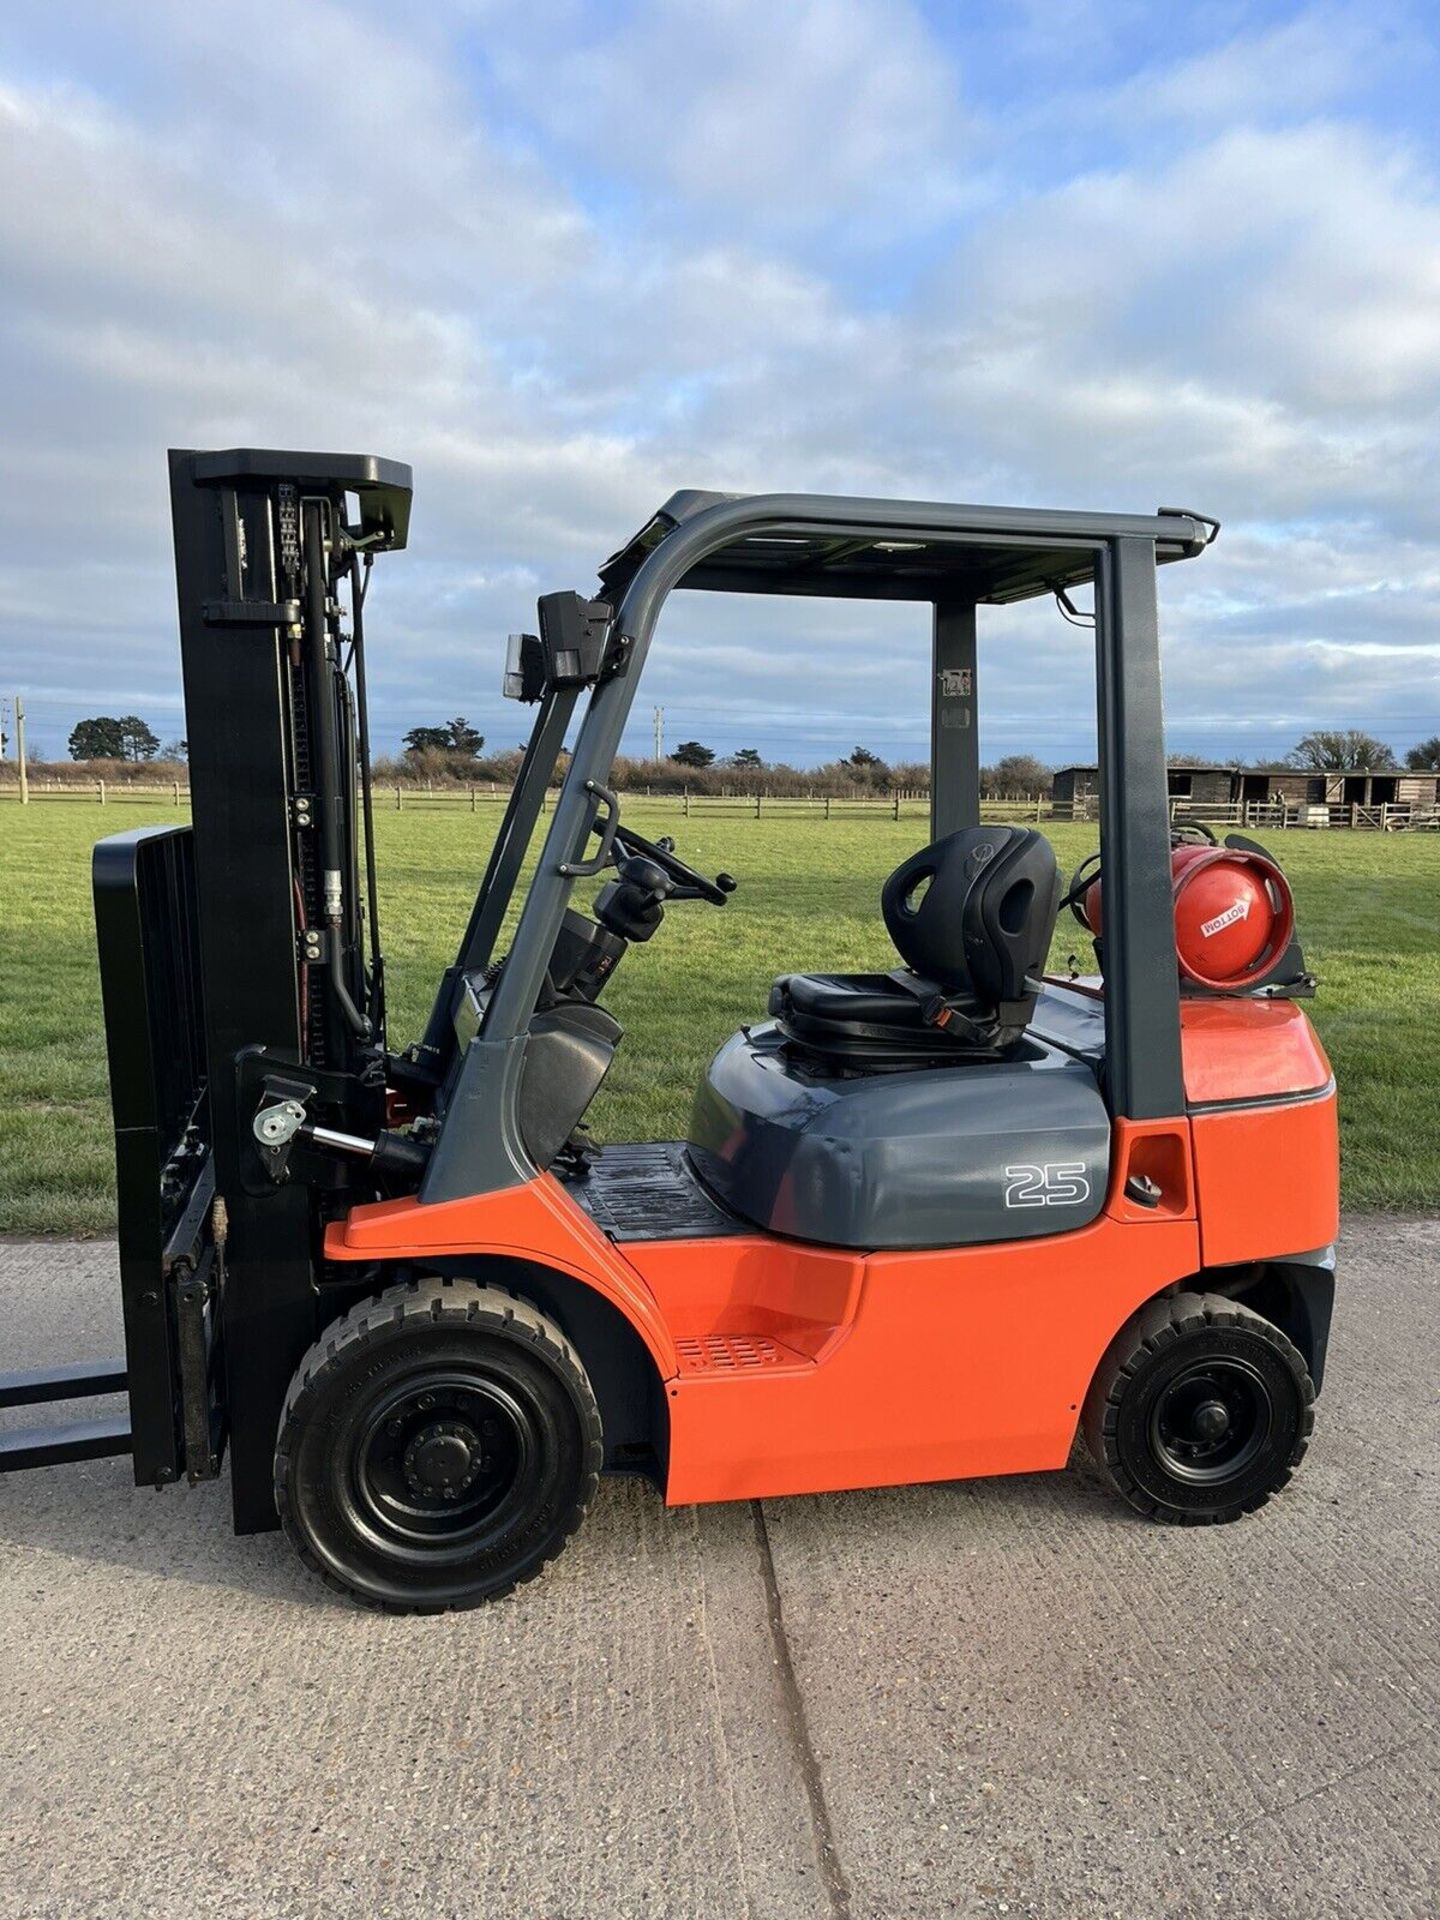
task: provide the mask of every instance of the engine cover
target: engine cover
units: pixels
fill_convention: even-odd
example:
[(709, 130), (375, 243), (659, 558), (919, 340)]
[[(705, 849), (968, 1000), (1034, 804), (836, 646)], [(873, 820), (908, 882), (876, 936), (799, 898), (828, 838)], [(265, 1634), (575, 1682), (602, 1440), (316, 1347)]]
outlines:
[(731, 1211), (765, 1230), (807, 1241), (862, 1250), (935, 1248), (1053, 1235), (1092, 1222), (1103, 1208), (1109, 1169), (1111, 1122), (1091, 1066), (1030, 1035), (1003, 1058), (907, 1070), (830, 1076), (792, 1055), (776, 1025), (769, 1023), (737, 1033), (715, 1056), (694, 1103), (689, 1140), (692, 1160), (704, 1181)]

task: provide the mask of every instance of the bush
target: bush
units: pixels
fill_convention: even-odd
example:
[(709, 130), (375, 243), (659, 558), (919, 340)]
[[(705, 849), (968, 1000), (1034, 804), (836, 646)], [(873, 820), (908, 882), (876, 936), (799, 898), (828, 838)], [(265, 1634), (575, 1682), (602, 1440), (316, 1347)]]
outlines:
[[(189, 770), (185, 761), (157, 759), (139, 762), (126, 759), (103, 758), (85, 761), (49, 761), (30, 759), (27, 763), (28, 777), (32, 784), (89, 787), (102, 780), (109, 786), (139, 785), (150, 786), (180, 781), (182, 786), (188, 784)], [(18, 783), (18, 771), (12, 759), (0, 760), (0, 781), (12, 785)]]

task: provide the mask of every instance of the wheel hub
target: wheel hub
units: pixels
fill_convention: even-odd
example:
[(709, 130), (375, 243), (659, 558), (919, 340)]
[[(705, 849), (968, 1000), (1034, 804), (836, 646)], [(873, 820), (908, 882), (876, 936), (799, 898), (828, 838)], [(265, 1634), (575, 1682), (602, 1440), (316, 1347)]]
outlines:
[(445, 1420), (431, 1423), (420, 1430), (407, 1446), (403, 1459), (404, 1476), (411, 1493), (418, 1497), (456, 1499), (473, 1484), (484, 1464), (480, 1439), (466, 1421)]
[(1237, 1477), (1264, 1447), (1275, 1418), (1270, 1392), (1258, 1370), (1240, 1357), (1214, 1356), (1178, 1371), (1159, 1393), (1150, 1420), (1150, 1439), (1154, 1454), (1167, 1473), (1189, 1482), (1221, 1484)]
[(1191, 1422), (1195, 1438), (1203, 1442), (1212, 1443), (1222, 1438), (1229, 1430), (1231, 1423), (1230, 1411), (1224, 1403), (1217, 1399), (1208, 1399), (1195, 1408)]

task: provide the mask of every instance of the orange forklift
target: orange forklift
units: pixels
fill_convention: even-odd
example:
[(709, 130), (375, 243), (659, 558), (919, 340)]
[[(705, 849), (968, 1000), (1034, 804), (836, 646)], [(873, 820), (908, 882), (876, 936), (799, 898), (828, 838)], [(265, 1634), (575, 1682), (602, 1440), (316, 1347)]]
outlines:
[[(534, 727), (467, 925), (420, 1038), (391, 1046), (378, 932), (366, 722), (364, 608), (372, 561), (407, 540), (410, 470), (370, 457), (236, 450), (170, 456), (194, 824), (119, 835), (95, 849), (96, 907), (116, 1130), (126, 1362), (8, 1379), (10, 1404), (126, 1388), (129, 1416), (6, 1437), (8, 1466), (129, 1451), (140, 1484), (213, 1477), (228, 1446), (236, 1528), (284, 1527), (302, 1559), (331, 1586), (372, 1608), (425, 1612), (476, 1605), (539, 1573), (581, 1524), (604, 1470), (647, 1475), (669, 1503), (732, 1500), (1063, 1468), (1078, 1432), (1119, 1493), (1144, 1516), (1182, 1524), (1237, 1520), (1285, 1484), (1306, 1449), (1331, 1318), (1338, 1194), (1335, 1084), (1301, 1003), (1312, 991), (1283, 874), (1253, 842), (1174, 839), (1167, 814), (1155, 569), (1204, 553), (1218, 524), (1188, 510), (1133, 517), (805, 495), (676, 494), (600, 571), (598, 593), (543, 595), (535, 632), (510, 637), (504, 691), (534, 706)], [(876, 902), (897, 954), (888, 973), (785, 975), (706, 1071), (685, 1140), (594, 1148), (582, 1123), (623, 1035), (602, 994), (613, 969), (682, 902), (727, 909), (736, 885), (634, 831), (607, 779), (664, 604), (675, 589), (916, 602), (933, 622), (931, 840), (897, 867)], [(1101, 799), (1100, 850), (1065, 889), (1040, 832), (979, 819), (977, 608), (1051, 595), (1069, 615), (1092, 586)], [(1046, 972), (1058, 913), (1068, 906), (1095, 940), (1093, 977)], [(505, 952), (499, 947), (566, 737), (574, 747)]]

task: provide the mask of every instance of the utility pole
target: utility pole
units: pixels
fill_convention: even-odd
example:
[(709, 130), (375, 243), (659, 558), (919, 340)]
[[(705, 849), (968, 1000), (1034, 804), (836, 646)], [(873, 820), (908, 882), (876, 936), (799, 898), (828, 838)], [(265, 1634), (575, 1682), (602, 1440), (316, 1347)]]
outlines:
[(664, 715), (664, 709), (660, 706), (656, 706), (653, 711), (654, 729), (654, 759), (657, 763), (663, 759)]
[(23, 697), (17, 694), (15, 698), (15, 716), (17, 755), (19, 776), (19, 797), (21, 805), (28, 805), (28, 780), (26, 758)]

